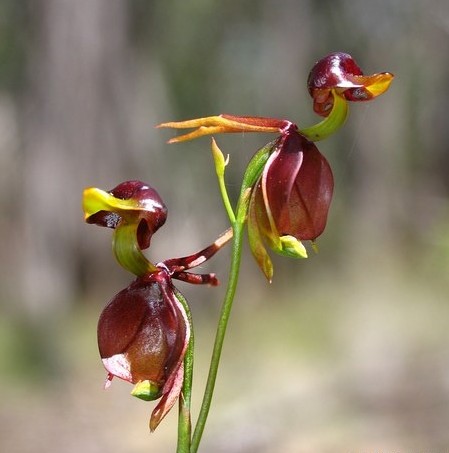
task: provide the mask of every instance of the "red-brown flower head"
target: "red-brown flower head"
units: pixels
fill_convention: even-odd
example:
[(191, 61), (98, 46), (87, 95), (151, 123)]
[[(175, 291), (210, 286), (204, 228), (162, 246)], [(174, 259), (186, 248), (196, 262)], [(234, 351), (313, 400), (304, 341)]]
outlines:
[(295, 125), (291, 125), (274, 144), (273, 150), (253, 191), (249, 206), (248, 227), (251, 250), (267, 278), (271, 281), (272, 273), (272, 264), (262, 243), (264, 239), (274, 251), (283, 255), (294, 257), (306, 257), (307, 253), (301, 241), (315, 239), (324, 231), (333, 192), (333, 178), (331, 169), (327, 161), (314, 144), (300, 134)]
[(167, 209), (157, 191), (149, 185), (140, 181), (133, 180), (121, 183), (108, 192), (95, 188), (85, 189), (84, 200), (85, 219), (87, 223), (94, 224), (115, 229), (122, 223), (133, 224), (138, 224), (137, 235), (138, 241), (140, 249), (145, 249), (149, 247), (152, 235), (165, 223), (167, 216)]
[(321, 116), (328, 116), (333, 106), (333, 98), (334, 94), (342, 96), (347, 100), (352, 101), (367, 101), (373, 99), (387, 90), (393, 78), (392, 74), (387, 72), (377, 73), (369, 76), (365, 76), (360, 68), (349, 54), (341, 52), (336, 52), (330, 54), (316, 62), (309, 75), (307, 84), (310, 95), (314, 98), (314, 111)]
[(151, 415), (150, 427), (153, 431), (165, 415), (171, 408), (179, 395), (183, 379), (183, 361), (190, 335), (189, 324), (185, 310), (177, 297), (168, 272), (161, 268), (160, 272), (139, 278), (115, 296), (104, 309), (98, 322), (98, 344), (101, 357), (108, 374), (107, 387), (114, 376), (137, 385), (133, 394), (147, 400), (161, 399)]

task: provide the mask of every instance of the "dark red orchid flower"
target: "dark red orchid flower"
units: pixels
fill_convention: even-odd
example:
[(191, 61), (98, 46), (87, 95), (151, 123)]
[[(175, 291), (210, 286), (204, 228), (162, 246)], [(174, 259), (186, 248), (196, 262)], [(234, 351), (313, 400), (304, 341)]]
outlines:
[(387, 90), (393, 78), (393, 74), (386, 72), (378, 73), (368, 76), (364, 75), (360, 68), (349, 54), (341, 52), (336, 52), (330, 54), (316, 62), (309, 74), (307, 83), (309, 92), (314, 100), (314, 111), (321, 116), (327, 117), (331, 111), (334, 101), (334, 95), (342, 96), (349, 101), (368, 101), (378, 96)]
[(144, 250), (150, 246), (151, 236), (165, 223), (167, 216), (167, 209), (157, 191), (147, 184), (141, 181), (134, 180), (123, 182), (108, 192), (93, 188), (85, 189), (84, 200), (85, 221), (90, 224), (94, 224), (115, 229), (119, 226), (120, 222), (131, 223), (137, 225), (137, 235), (139, 247)]
[(104, 309), (98, 322), (98, 343), (101, 358), (108, 373), (106, 388), (114, 376), (136, 385), (133, 394), (145, 400), (160, 399), (151, 416), (149, 428), (153, 431), (171, 408), (180, 394), (183, 381), (183, 360), (190, 336), (190, 328), (185, 310), (178, 299), (170, 277), (166, 270), (161, 269), (158, 273), (153, 273), (139, 278), (115, 296)]
[(333, 176), (328, 162), (315, 146), (314, 142), (324, 139), (336, 131), (345, 122), (348, 111), (348, 101), (366, 101), (377, 97), (388, 89), (393, 79), (393, 74), (386, 72), (365, 76), (350, 54), (335, 51), (315, 63), (308, 77), (308, 90), (313, 99), (314, 111), (325, 118), (317, 124), (306, 128), (299, 128), (288, 120), (271, 118), (236, 116), (225, 114), (183, 121), (162, 123), (158, 127), (181, 129), (194, 129), (190, 132), (170, 139), (169, 143), (181, 142), (210, 134), (245, 132), (272, 132), (280, 134), (271, 148), (271, 153), (252, 191), (248, 215), (248, 227), (251, 250), (267, 278), (271, 280), (273, 271), (271, 261), (263, 244), (264, 240), (275, 252), (294, 257), (306, 257), (307, 253), (301, 241), (316, 239), (324, 230), (333, 191)]
[(314, 144), (300, 134), (293, 123), (275, 142), (273, 150), (251, 195), (248, 217), (248, 230), (251, 249), (259, 265), (270, 281), (272, 277), (272, 264), (263, 245), (264, 239), (275, 252), (292, 257), (307, 257), (307, 253), (301, 241), (308, 240), (315, 240), (324, 230), (333, 193), (333, 177), (331, 169), (327, 161)]
[(161, 398), (150, 417), (150, 428), (152, 432), (172, 407), (179, 396), (183, 381), (183, 360), (190, 337), (190, 327), (186, 312), (178, 297), (179, 292), (172, 283), (173, 278), (196, 284), (218, 285), (218, 280), (214, 274), (193, 274), (185, 271), (203, 263), (214, 255), (232, 236), (232, 231), (228, 230), (210, 246), (195, 254), (186, 257), (170, 259), (156, 265), (156, 271), (137, 278), (134, 282), (115, 296), (102, 312), (98, 325), (98, 343), (101, 358), (108, 373), (106, 388), (114, 376), (134, 384), (133, 395), (148, 401)]
[(108, 192), (93, 187), (84, 191), (83, 206), (87, 222), (114, 229), (113, 247), (116, 257), (122, 266), (137, 275), (137, 279), (113, 298), (102, 312), (98, 325), (98, 343), (101, 358), (108, 374), (106, 388), (114, 376), (134, 384), (133, 395), (145, 400), (161, 399), (151, 414), (150, 429), (154, 430), (178, 398), (183, 384), (183, 361), (190, 337), (190, 326), (185, 309), (178, 296), (179, 292), (172, 283), (172, 278), (191, 283), (217, 285), (218, 281), (215, 274), (195, 274), (187, 271), (200, 265), (210, 258), (231, 239), (233, 233), (230, 229), (221, 235), (215, 242), (199, 252), (185, 257), (169, 259), (154, 265), (144, 256), (141, 249), (149, 246), (151, 237), (164, 222), (167, 216), (167, 209), (155, 189), (140, 181), (126, 181)]

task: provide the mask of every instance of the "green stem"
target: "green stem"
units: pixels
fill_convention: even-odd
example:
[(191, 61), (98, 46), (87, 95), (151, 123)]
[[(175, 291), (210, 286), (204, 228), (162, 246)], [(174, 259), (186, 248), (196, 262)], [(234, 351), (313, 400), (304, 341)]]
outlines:
[(189, 453), (191, 444), (191, 401), (193, 374), (194, 350), (194, 336), (192, 320), (190, 309), (186, 300), (182, 294), (175, 288), (175, 294), (176, 296), (183, 306), (187, 315), (190, 328), (190, 337), (189, 342), (184, 359), (184, 377), (182, 391), (179, 400), (178, 432), (177, 453)]
[[(214, 390), (221, 354), (228, 323), (238, 282), (241, 260), (244, 225), (245, 225), (251, 189), (257, 181), (272, 150), (276, 142), (274, 140), (262, 148), (253, 156), (246, 170), (243, 180), (239, 199), (237, 205), (237, 213), (235, 221), (232, 223), (233, 233), (233, 240), (230, 269), (226, 293), (222, 305), (221, 312), (217, 328), (207, 382), (199, 415), (195, 429), (193, 434), (190, 453), (196, 453), (200, 444), (210, 408)], [(227, 195), (225, 186), (220, 186), (220, 190), (225, 194), (226, 199)]]
[(217, 329), (207, 382), (203, 399), (197, 423), (193, 435), (190, 453), (196, 453), (198, 449), (202, 436), (208, 415), (212, 399), (225, 335), (230, 314), (237, 286), (241, 259), (241, 254), (243, 231), (243, 224), (237, 220), (233, 227), (233, 244), (230, 273), (226, 292)]

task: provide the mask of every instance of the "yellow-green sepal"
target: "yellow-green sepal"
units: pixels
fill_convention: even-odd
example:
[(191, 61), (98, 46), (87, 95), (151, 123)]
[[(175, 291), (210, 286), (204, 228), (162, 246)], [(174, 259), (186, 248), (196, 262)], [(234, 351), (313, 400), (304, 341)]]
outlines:
[(140, 249), (137, 238), (138, 223), (132, 223), (130, 224), (124, 223), (114, 230), (112, 246), (114, 254), (120, 265), (137, 276), (142, 276), (149, 273), (158, 272), (159, 269), (147, 259)]
[(299, 129), (299, 133), (304, 136), (310, 141), (315, 142), (325, 139), (335, 132), (344, 124), (348, 114), (348, 101), (334, 90), (332, 90), (333, 104), (331, 111), (327, 117), (320, 122), (307, 128)]
[(157, 384), (152, 381), (148, 380), (139, 381), (135, 386), (131, 392), (131, 395), (136, 397), (145, 401), (152, 401), (158, 399), (161, 395), (161, 389)]
[(135, 201), (131, 199), (127, 200), (120, 199), (115, 197), (108, 192), (97, 188), (92, 187), (84, 190), (83, 195), (83, 208), (85, 219), (86, 220), (91, 216), (101, 211), (115, 212), (119, 213), (123, 211), (134, 210), (139, 209)]
[(290, 235), (280, 236), (280, 247), (273, 250), (280, 254), (287, 257), (294, 258), (303, 259), (308, 257), (306, 249), (302, 242), (297, 239), (293, 236)]

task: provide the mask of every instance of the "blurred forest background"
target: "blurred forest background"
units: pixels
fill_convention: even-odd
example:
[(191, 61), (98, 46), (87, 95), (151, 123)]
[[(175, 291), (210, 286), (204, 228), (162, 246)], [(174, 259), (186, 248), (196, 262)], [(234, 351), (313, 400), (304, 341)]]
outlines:
[[(152, 436), (146, 425), (153, 405), (129, 397), (130, 386), (118, 381), (105, 393), (101, 386), (105, 375), (96, 347), (96, 322), (104, 304), (131, 279), (114, 261), (110, 248), (111, 231), (83, 224), (81, 193), (87, 185), (109, 189), (127, 179), (143, 179), (156, 187), (170, 209), (167, 225), (154, 237), (149, 256), (154, 261), (191, 253), (210, 243), (227, 225), (215, 179), (207, 138), (176, 146), (165, 144), (172, 132), (153, 128), (159, 122), (228, 113), (290, 118), (302, 126), (317, 122), (306, 87), (307, 74), (317, 59), (334, 50), (350, 52), (366, 73), (389, 71), (396, 75), (390, 91), (372, 103), (352, 105), (346, 127), (318, 146), (332, 164), (337, 185), (327, 229), (319, 241), (320, 253), (303, 262), (276, 258), (274, 283), (268, 286), (250, 257), (246, 256), (202, 451), (219, 453), (374, 452), (449, 451), (449, 3), (445, 0), (253, 0), (249, 1), (177, 0), (0, 0), (0, 233), (2, 237), (0, 287), (0, 450), (8, 453), (61, 452), (174, 452), (176, 437), (175, 410)], [(197, 359), (194, 400), (198, 405), (205, 378), (223, 288), (191, 287), (178, 285), (191, 302), (197, 333)], [(236, 194), (242, 171), (254, 151), (272, 138), (247, 134), (216, 138), (231, 160), (227, 178), (231, 193)], [(206, 266), (227, 281), (227, 250)]]

